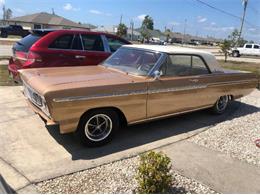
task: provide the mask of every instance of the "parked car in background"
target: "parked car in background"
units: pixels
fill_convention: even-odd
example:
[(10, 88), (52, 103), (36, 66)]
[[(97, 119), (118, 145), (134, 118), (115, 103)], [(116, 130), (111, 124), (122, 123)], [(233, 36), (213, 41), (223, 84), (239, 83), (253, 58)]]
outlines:
[(75, 132), (78, 137), (85, 143), (89, 145), (99, 145), (108, 142), (117, 131), (121, 124), (134, 124), (207, 108), (211, 108), (215, 113), (220, 114), (226, 110), (229, 101), (246, 95), (253, 91), (257, 84), (257, 77), (253, 73), (225, 70), (218, 66), (216, 59), (212, 54), (199, 50), (169, 46), (147, 45), (124, 45), (100, 65), (96, 66), (78, 67), (51, 68), (20, 70), (21, 77), (24, 85), (24, 93), (33, 109), (45, 119), (48, 124), (58, 124), (61, 133)]
[(8, 26), (0, 27), (0, 34), (2, 38), (6, 38), (10, 35), (14, 35), (24, 37), (28, 35), (29, 34), (30, 34), (28, 30), (24, 30), (22, 26), (18, 25), (10, 25)]
[(84, 31), (74, 30), (34, 30), (32, 33), (19, 41), (13, 46), (13, 55), (10, 59), (8, 68), (11, 75), (15, 80), (19, 80), (18, 73), (18, 69), (47, 67), (68, 66), (76, 66), (97, 65), (103, 61), (120, 47), (125, 44), (131, 44), (127, 41), (114, 35), (101, 32)]
[(260, 45), (258, 44), (246, 44), (242, 47), (238, 47), (234, 48), (231, 49), (231, 52), (230, 52), (233, 57), (240, 57), (242, 55), (259, 56), (260, 56)]

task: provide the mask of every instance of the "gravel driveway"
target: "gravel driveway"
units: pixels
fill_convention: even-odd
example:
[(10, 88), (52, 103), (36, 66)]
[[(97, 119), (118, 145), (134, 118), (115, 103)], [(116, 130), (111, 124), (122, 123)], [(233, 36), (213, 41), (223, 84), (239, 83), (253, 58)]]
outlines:
[[(111, 193), (116, 194), (121, 193), (125, 194), (134, 193), (137, 186), (137, 183), (135, 179), (136, 170), (139, 162), (139, 157), (134, 157), (132, 158), (126, 159), (91, 169), (84, 171), (75, 173), (39, 183), (37, 185), (37, 190), (41, 193), (107, 193)], [(173, 169), (172, 172), (174, 178), (174, 182), (172, 188), (172, 193), (217, 193), (208, 187), (199, 182), (192, 179), (187, 178), (181, 175)]]
[(246, 162), (260, 167), (260, 148), (256, 147), (254, 141), (260, 138), (260, 90), (255, 90), (251, 96), (247, 96), (241, 99), (242, 103), (235, 115), (234, 119), (228, 120), (218, 124), (214, 127), (209, 129), (209, 130), (199, 134), (189, 140), (190, 141), (213, 150), (220, 151)]

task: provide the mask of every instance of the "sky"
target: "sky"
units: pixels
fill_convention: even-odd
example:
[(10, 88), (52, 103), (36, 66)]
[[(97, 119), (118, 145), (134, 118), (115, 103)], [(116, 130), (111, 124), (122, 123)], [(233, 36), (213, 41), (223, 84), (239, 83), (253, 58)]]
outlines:
[[(236, 28), (240, 29), (241, 20), (238, 18), (226, 15), (225, 14), (210, 8), (202, 4), (197, 0), (0, 0), (0, 8), (4, 3), (7, 8), (11, 8), (13, 12), (13, 16), (20, 16), (40, 12), (47, 12), (51, 13), (53, 8), (56, 14), (76, 22), (89, 23), (98, 26), (102, 26), (116, 25), (120, 22), (120, 18), (122, 15), (122, 22), (129, 26), (132, 19), (135, 28), (139, 28), (145, 15), (151, 16), (154, 20), (154, 27), (164, 31), (165, 27), (171, 29), (175, 32), (184, 32), (184, 26), (186, 26), (186, 33), (205, 37), (208, 36), (212, 36), (218, 38), (225, 38)], [(260, 0), (248, 0), (248, 5), (246, 15), (246, 22), (243, 31), (243, 37), (248, 40), (252, 40), (259, 43), (260, 41)], [(243, 12), (242, 0), (200, 0), (236, 16), (241, 17)], [(0, 13), (2, 16), (2, 10), (1, 8)]]

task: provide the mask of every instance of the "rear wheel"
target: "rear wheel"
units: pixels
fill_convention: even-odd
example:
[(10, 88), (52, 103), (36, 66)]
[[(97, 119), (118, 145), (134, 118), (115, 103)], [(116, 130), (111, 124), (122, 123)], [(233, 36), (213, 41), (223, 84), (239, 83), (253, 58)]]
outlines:
[(88, 146), (97, 146), (102, 145), (109, 142), (119, 127), (119, 119), (118, 115), (114, 110), (106, 109), (98, 109), (85, 114), (82, 118), (80, 122), (77, 130), (75, 134), (80, 141)]
[(8, 36), (7, 32), (1, 32), (1, 37), (5, 38), (9, 37)]
[(229, 99), (229, 98), (226, 94), (225, 96), (221, 96), (216, 102), (212, 109), (214, 113), (219, 114), (220, 114), (224, 113), (228, 105)]
[(233, 57), (239, 57), (240, 56), (239, 51), (234, 51), (233, 53)]

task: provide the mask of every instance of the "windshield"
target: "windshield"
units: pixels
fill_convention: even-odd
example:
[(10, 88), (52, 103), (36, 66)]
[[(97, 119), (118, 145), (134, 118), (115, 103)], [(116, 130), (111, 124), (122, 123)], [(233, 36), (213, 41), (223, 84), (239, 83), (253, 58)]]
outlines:
[(161, 54), (156, 52), (140, 50), (132, 48), (119, 48), (113, 55), (103, 62), (104, 67), (105, 66), (114, 68), (127, 73), (143, 76), (147, 76), (150, 71), (154, 66), (158, 60)]

